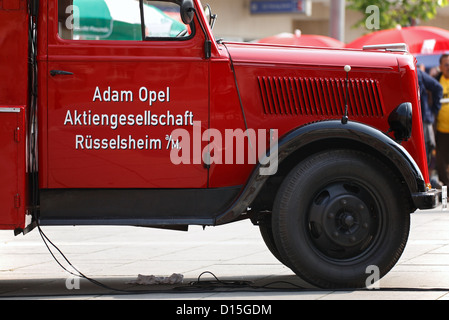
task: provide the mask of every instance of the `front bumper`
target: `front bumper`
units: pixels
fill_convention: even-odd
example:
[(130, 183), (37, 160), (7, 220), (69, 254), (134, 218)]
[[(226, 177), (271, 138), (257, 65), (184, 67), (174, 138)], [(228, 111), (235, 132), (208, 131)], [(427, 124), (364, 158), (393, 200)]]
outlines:
[(425, 192), (421, 192), (412, 194), (412, 197), (415, 205), (417, 209), (425, 210), (426, 209), (432, 209), (436, 207), (441, 203), (442, 199), (442, 194), (441, 190), (433, 189), (430, 190)]

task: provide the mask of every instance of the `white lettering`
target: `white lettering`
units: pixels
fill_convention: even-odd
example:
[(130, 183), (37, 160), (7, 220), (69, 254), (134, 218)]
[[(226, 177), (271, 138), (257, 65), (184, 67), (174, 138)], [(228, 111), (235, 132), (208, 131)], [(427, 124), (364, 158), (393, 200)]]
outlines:
[(183, 113), (175, 114), (169, 110), (162, 114), (152, 113), (151, 111), (147, 110), (139, 114), (104, 114), (92, 113), (92, 110), (83, 111), (73, 110), (75, 111), (67, 110), (63, 125), (80, 126), (108, 126), (115, 131), (120, 126), (159, 126), (194, 126), (194, 117), (193, 112), (188, 110)]
[(177, 307), (177, 311), (176, 312), (177, 315), (201, 315), (205, 318), (208, 317), (211, 307), (190, 307), (185, 304), (184, 303), (182, 307)]
[(67, 278), (65, 284), (67, 289), (70, 290), (79, 290), (80, 288), (80, 278), (75, 276)]
[(128, 90), (120, 90), (122, 91), (115, 90), (111, 90), (110, 86), (102, 93), (99, 87), (97, 86), (94, 93), (93, 99), (92, 101), (94, 102), (98, 100), (100, 102), (132, 102), (133, 100), (133, 95), (132, 91)]
[(75, 135), (75, 149), (80, 150), (108, 150), (106, 149), (115, 150), (158, 150), (162, 149), (162, 141), (159, 139), (155, 139), (151, 138), (147, 135), (143, 138), (137, 139), (130, 135), (127, 137), (123, 137), (120, 135), (110, 139), (105, 139), (95, 138), (90, 135)]
[(165, 91), (163, 90), (159, 91), (149, 90), (145, 87), (141, 87), (139, 90), (139, 101), (144, 102), (148, 101), (148, 102), (151, 107), (154, 103), (159, 102), (163, 103), (164, 102), (170, 102), (170, 87), (166, 87)]
[(367, 17), (365, 21), (365, 25), (368, 30), (374, 30), (372, 29), (379, 30), (380, 28), (380, 10), (378, 6), (374, 5), (370, 5), (366, 8), (365, 12), (366, 14), (370, 14), (371, 15)]
[(133, 102), (133, 96), (132, 91), (122, 90), (121, 92), (121, 96), (120, 100), (124, 102)]
[(94, 103), (98, 98), (100, 102), (101, 101), (102, 101), (100, 90), (98, 86), (97, 86), (95, 90), (94, 96), (93, 99)]
[(75, 142), (76, 140), (75, 145), (75, 149), (84, 149), (83, 145), (84, 137), (81, 135), (76, 135)]
[(366, 288), (371, 290), (374, 289), (379, 289), (380, 287), (379, 283), (380, 281), (380, 271), (378, 266), (374, 265), (368, 265), (366, 269), (365, 274), (370, 274), (367, 278), (365, 282)]
[(70, 125), (73, 125), (73, 121), (71, 115), (70, 110), (68, 110), (64, 121), (64, 125), (67, 125), (68, 122)]
[(70, 5), (66, 7), (65, 13), (70, 14), (68, 13), (72, 13), (66, 18), (65, 25), (68, 30), (72, 30), (74, 29), (76, 30), (80, 28), (80, 16), (79, 7), (74, 5)]
[[(172, 142), (172, 148), (170, 152), (170, 158), (173, 164), (198, 164), (205, 163), (206, 165), (217, 164), (256, 164), (258, 159), (260, 164), (259, 171), (261, 175), (272, 175), (276, 173), (278, 169), (278, 133), (276, 129), (270, 129), (269, 141), (267, 138), (267, 133), (265, 129), (249, 129), (244, 131), (240, 128), (234, 129), (226, 129), (224, 140), (220, 130), (211, 128), (202, 131), (201, 121), (193, 121), (193, 130), (189, 131), (182, 128), (173, 130), (165, 139)], [(203, 149), (202, 146), (203, 141), (209, 142)], [(191, 133), (193, 133), (192, 137), (193, 141), (191, 141)], [(267, 153), (267, 141), (269, 150)]]
[(141, 87), (139, 90), (139, 100), (143, 102), (146, 102), (148, 99), (148, 92), (146, 88), (145, 87)]

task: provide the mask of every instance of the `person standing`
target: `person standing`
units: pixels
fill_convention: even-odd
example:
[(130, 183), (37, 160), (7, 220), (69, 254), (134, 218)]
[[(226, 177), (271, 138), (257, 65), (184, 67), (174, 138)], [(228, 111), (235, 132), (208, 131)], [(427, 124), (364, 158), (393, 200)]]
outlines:
[(437, 116), (441, 107), (441, 100), (443, 96), (443, 88), (437, 80), (418, 68), (418, 77), (421, 99), (421, 109), (423, 124), (423, 128), (426, 148), (427, 160), (429, 165), (430, 163), (432, 152), (436, 146), (435, 135), (433, 127)]
[(449, 176), (448, 172), (449, 158), (449, 99), (449, 75), (449, 54), (443, 54), (440, 58), (440, 73), (436, 76), (443, 89), (443, 103), (441, 104), (441, 108), (437, 118), (436, 148), (436, 166), (438, 173), (439, 179), (445, 186), (449, 185)]

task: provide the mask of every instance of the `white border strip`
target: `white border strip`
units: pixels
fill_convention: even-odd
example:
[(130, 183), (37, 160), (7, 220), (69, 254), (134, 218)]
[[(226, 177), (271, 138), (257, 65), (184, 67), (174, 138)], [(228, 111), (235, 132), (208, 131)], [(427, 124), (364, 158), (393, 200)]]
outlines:
[(20, 108), (8, 107), (0, 107), (0, 113), (20, 113), (21, 109)]

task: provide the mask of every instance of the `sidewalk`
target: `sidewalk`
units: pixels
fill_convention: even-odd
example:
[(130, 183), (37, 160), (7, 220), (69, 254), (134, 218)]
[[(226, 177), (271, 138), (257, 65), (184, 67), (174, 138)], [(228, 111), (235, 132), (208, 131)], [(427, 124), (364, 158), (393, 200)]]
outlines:
[[(334, 291), (320, 291), (306, 288), (290, 270), (278, 262), (266, 248), (257, 228), (247, 220), (219, 227), (192, 227), (186, 232), (130, 227), (43, 227), (43, 231), (76, 267), (85, 275), (111, 287), (129, 292), (115, 291), (75, 278), (66, 272), (55, 262), (45, 246), (37, 229), (25, 236), (14, 237), (11, 231), (0, 231), (0, 298), (63, 299), (167, 299), (194, 300), (209, 299), (232, 300), (303, 300), (334, 299), (354, 300), (359, 299), (449, 299), (449, 212), (439, 208), (429, 211), (419, 211), (413, 214), (409, 241), (401, 259), (389, 274), (379, 281), (380, 290)], [(137, 279), (138, 274), (169, 277), (173, 272), (184, 275), (183, 284), (146, 286), (128, 284)], [(197, 281), (200, 275), (200, 286), (190, 286), (191, 282)], [(58, 253), (57, 258), (67, 267), (65, 262)], [(223, 282), (218, 284), (213, 275)], [(146, 293), (134, 293), (139, 289)]]

